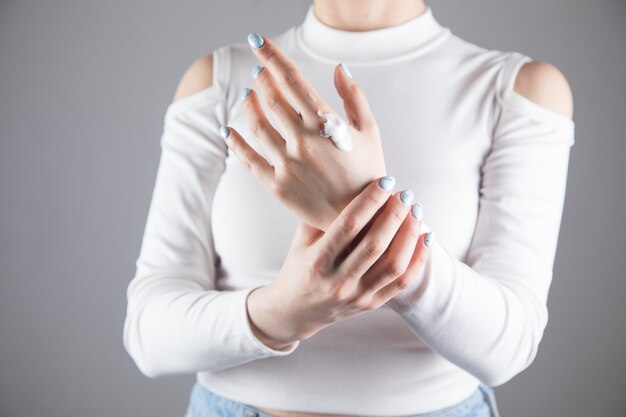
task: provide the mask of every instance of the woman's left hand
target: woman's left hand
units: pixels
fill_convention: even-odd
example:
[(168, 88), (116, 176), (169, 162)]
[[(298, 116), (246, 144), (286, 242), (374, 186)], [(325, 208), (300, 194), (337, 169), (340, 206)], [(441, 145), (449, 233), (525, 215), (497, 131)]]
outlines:
[[(353, 142), (353, 148), (348, 151), (339, 150), (329, 138), (322, 137), (320, 133), (324, 128), (324, 118), (317, 112), (338, 114), (328, 106), (297, 68), (270, 39), (250, 36), (252, 49), (265, 67), (257, 67), (255, 82), (269, 111), (278, 124), (282, 134), (270, 123), (263, 110), (258, 96), (253, 89), (248, 96), (243, 98), (243, 107), (252, 134), (268, 156), (269, 161), (259, 155), (234, 128), (221, 127), (222, 134), (226, 136), (226, 143), (243, 164), (272, 195), (289, 208), (302, 220), (318, 229), (325, 231), (347, 204), (373, 180), (386, 175), (386, 171), (379, 129), (362, 90), (338, 64), (335, 68), (334, 77), (335, 87), (343, 101), (344, 109), (349, 122), (347, 128)], [(299, 109), (294, 109), (278, 85), (284, 88)], [(261, 47), (254, 48), (262, 41)]]

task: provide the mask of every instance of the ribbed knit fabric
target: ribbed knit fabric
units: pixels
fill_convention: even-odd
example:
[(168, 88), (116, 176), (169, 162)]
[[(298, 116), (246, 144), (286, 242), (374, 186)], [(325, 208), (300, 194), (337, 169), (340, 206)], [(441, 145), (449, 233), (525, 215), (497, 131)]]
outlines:
[(333, 84), (333, 66), (344, 61), (365, 92), (381, 131), (387, 171), (397, 179), (396, 190), (411, 188), (424, 208), (425, 230), (436, 231), (431, 256), (418, 281), (430, 279), (423, 297), (414, 299), (417, 284), (398, 295), (381, 308), (335, 324), (286, 351), (271, 350), (253, 335), (246, 314), (246, 298), (252, 289), (270, 283), (282, 265), (297, 224), (297, 218), (270, 195), (229, 151), (218, 131), (221, 124), (235, 127), (260, 154), (265, 155), (249, 133), (240, 102), (241, 88), (255, 86), (249, 70), (259, 63), (245, 40), (214, 50), (214, 85), (170, 105), (165, 115), (160, 161), (135, 275), (128, 288), (128, 308), (124, 329), (124, 345), (142, 372), (151, 377), (192, 372), (206, 388), (231, 399), (255, 406), (293, 411), (380, 416), (399, 416), (439, 410), (464, 400), (483, 382), (493, 387), (504, 383), (528, 367), (534, 359), (548, 319), (547, 298), (551, 281), (565, 194), (570, 149), (574, 142), (574, 121), (534, 103), (512, 89), (519, 67), (532, 58), (518, 52), (485, 49), (458, 37), (435, 19), (432, 9), (400, 25), (363, 32), (349, 32), (330, 28), (317, 19), (311, 5), (303, 22), (277, 35), (266, 34), (291, 58), (326, 101), (342, 115), (342, 105)]

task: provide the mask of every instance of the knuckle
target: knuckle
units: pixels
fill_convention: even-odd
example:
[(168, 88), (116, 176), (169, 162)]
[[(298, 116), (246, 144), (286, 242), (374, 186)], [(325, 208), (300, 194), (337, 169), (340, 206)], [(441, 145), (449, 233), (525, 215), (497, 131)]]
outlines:
[(262, 183), (265, 182), (261, 179), (263, 178), (263, 173), (261, 168), (258, 163), (255, 162), (251, 162), (248, 168), (251, 174)]
[(357, 99), (361, 99), (365, 98), (363, 91), (357, 83), (353, 83), (353, 84), (349, 86), (349, 93), (355, 97)]
[(294, 137), (294, 140), (290, 141), (289, 145), (291, 152), (295, 158), (300, 159), (306, 159), (310, 154), (310, 147), (307, 140), (298, 137)]
[(370, 304), (371, 305), (371, 309), (374, 310), (379, 308), (386, 302), (383, 298), (376, 295), (374, 295)]
[(402, 263), (398, 261), (393, 261), (389, 263), (390, 264), (386, 267), (386, 271), (389, 276), (396, 277), (402, 276), (406, 271), (407, 267)]
[(334, 301), (342, 301), (343, 297), (343, 295), (341, 291), (337, 288), (332, 288), (328, 294), (328, 298)]
[(369, 310), (373, 309), (373, 305), (371, 296), (367, 295), (367, 293), (365, 293), (357, 297), (352, 300), (351, 304), (359, 310)]
[(358, 227), (358, 221), (355, 215), (348, 215), (343, 218), (339, 224), (339, 231), (346, 235), (352, 235), (357, 231)]
[(279, 112), (282, 108), (282, 104), (278, 96), (274, 95), (272, 95), (267, 98), (267, 105), (269, 109), (275, 112)]
[(249, 130), (252, 136), (257, 139), (261, 137), (263, 134), (264, 129), (261, 123), (258, 122), (258, 120), (254, 120), (256, 121), (252, 121), (249, 125)]
[(405, 206), (400, 207), (396, 205), (394, 205), (394, 207), (390, 210), (393, 217), (396, 221), (400, 222), (404, 221), (404, 219), (407, 213), (405, 207)]
[(281, 177), (288, 178), (293, 177), (297, 177), (298, 173), (298, 161), (294, 160), (290, 155), (282, 155), (277, 162), (277, 167), (280, 171)]
[(366, 255), (377, 258), (381, 256), (385, 250), (385, 246), (383, 241), (379, 238), (371, 238), (366, 240), (364, 248)]
[(283, 79), (286, 85), (294, 87), (301, 85), (302, 83), (300, 72), (293, 66), (288, 66), (283, 72)]
[(412, 226), (410, 227), (409, 228), (409, 232), (408, 232), (411, 238), (415, 239), (413, 240), (418, 240), (420, 236), (420, 230), (418, 226)]
[(397, 289), (402, 290), (407, 289), (411, 284), (412, 280), (408, 276), (404, 276), (395, 280), (394, 283)]
[(331, 288), (328, 294), (328, 298), (331, 300), (336, 302), (340, 302), (344, 303), (349, 301), (349, 298), (348, 293), (344, 285), (338, 284), (340, 285), (336, 285)]
[(320, 248), (318, 252), (309, 265), (309, 269), (310, 275), (315, 276), (323, 276), (327, 275), (330, 271), (331, 263), (332, 258), (330, 252), (325, 248)]
[[(386, 200), (387, 196), (377, 190), (377, 191), (373, 193), (369, 193), (367, 196), (367, 201), (373, 205), (373, 206), (378, 207), (382, 206)], [(376, 187), (380, 187), (377, 184)]]
[(273, 184), (272, 188), (272, 192), (279, 200), (283, 201), (287, 199), (288, 197), (288, 190), (286, 186), (284, 185), (282, 181), (276, 180)]
[(308, 276), (312, 277), (316, 277), (322, 275), (323, 275), (322, 271), (324, 268), (323, 264), (322, 266), (322, 261), (318, 258), (313, 259), (308, 265), (307, 269), (308, 273)]
[(240, 155), (240, 158), (241, 164), (248, 170), (252, 171), (254, 169), (253, 166), (254, 165), (252, 160), (250, 156), (248, 154), (244, 153)]
[(285, 165), (285, 164), (289, 164), (289, 159), (285, 153), (281, 150), (279, 150), (279, 151), (272, 154), (271, 160), (271, 164), (272, 164), (274, 169), (277, 173), (282, 170)]

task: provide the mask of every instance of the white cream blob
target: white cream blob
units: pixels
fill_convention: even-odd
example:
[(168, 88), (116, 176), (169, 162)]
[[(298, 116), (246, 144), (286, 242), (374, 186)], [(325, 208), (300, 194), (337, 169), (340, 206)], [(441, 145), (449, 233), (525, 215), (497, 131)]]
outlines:
[(343, 151), (350, 151), (352, 148), (352, 139), (348, 132), (347, 125), (344, 120), (332, 113), (323, 113), (318, 109), (317, 114), (325, 119), (324, 125), (324, 129), (320, 131), (320, 136), (325, 137), (329, 137), (337, 148)]

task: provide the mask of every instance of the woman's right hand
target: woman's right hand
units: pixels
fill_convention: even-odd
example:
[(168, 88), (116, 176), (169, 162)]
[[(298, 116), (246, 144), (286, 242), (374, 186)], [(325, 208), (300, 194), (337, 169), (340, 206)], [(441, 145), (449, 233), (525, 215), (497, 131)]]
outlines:
[(422, 222), (418, 204), (412, 206), (412, 193), (409, 189), (399, 193), (390, 194), (394, 181), (393, 177), (383, 177), (387, 181), (374, 180), (350, 202), (325, 233), (305, 223), (300, 223), (295, 234), (285, 261), (278, 276), (272, 283), (252, 291), (248, 298), (248, 311), (253, 331), (264, 343), (277, 349), (283, 349), (298, 340), (308, 339), (320, 330), (332, 324), (380, 307), (400, 292), (412, 285), (428, 258), (430, 250), (423, 240), (427, 233), (420, 236)]

